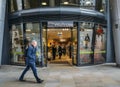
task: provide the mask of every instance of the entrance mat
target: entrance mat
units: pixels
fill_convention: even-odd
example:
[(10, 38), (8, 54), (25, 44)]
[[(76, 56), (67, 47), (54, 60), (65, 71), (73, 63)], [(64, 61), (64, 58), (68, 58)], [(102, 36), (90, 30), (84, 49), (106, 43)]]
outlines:
[(51, 61), (50, 62), (50, 63), (59, 64), (69, 64), (68, 61), (57, 61), (53, 60)]

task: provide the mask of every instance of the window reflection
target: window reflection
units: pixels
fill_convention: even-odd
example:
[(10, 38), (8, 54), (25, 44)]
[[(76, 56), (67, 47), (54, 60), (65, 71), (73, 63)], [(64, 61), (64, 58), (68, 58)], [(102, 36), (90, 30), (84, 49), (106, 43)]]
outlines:
[(9, 7), (10, 5), (9, 11), (12, 12), (20, 10), (22, 10), (22, 0), (10, 0), (10, 2), (9, 0), (10, 4)]
[(35, 40), (36, 40), (38, 44), (37, 49), (37, 54), (36, 52), (37, 58), (36, 63), (39, 63), (41, 60), (41, 52), (40, 39), (40, 34), (39, 23), (27, 23), (25, 24), (26, 26), (25, 33), (26, 39), (30, 41)]
[(36, 8), (40, 7), (40, 3), (39, 0), (24, 0), (24, 9), (35, 8)]
[(94, 60), (95, 65), (97, 63), (104, 63), (105, 61), (105, 59), (106, 55), (105, 57), (106, 53), (106, 29), (100, 25), (98, 25), (100, 24), (96, 25), (96, 33), (95, 46)]
[(49, 2), (52, 2), (53, 6), (54, 4), (54, 0), (40, 0), (40, 3), (41, 7), (48, 7), (49, 6)]
[(11, 12), (18, 11), (16, 10), (29, 9), (35, 8), (46, 7), (53, 7), (64, 6), (77, 7), (75, 6), (82, 8), (96, 10), (101, 12), (104, 13), (106, 5), (106, 1), (104, 0), (23, 0), (23, 2), (22, 4), (22, 0), (10, 0), (10, 8)]
[(73, 58), (73, 64), (77, 64), (77, 59), (76, 61), (77, 55), (77, 45), (78, 47), (77, 41), (78, 43), (77, 34), (77, 25), (78, 24), (74, 23), (74, 26), (72, 30), (73, 35), (72, 38), (73, 42), (72, 40), (73, 44), (72, 43), (73, 47), (73, 56), (74, 60)]
[[(14, 64), (25, 64), (24, 50), (26, 46), (26, 41), (30, 41), (35, 40), (38, 42), (37, 51), (36, 56), (37, 54), (37, 59), (36, 63), (39, 63), (41, 60), (41, 51), (40, 40), (40, 36), (39, 23), (26, 23), (25, 25), (25, 29), (24, 33), (21, 27), (21, 25), (12, 25), (11, 34), (11, 40), (12, 44), (11, 53), (11, 62)], [(25, 35), (25, 38), (23, 38), (23, 35)]]
[(93, 9), (94, 11), (95, 7), (96, 2), (95, 4), (96, 0), (80, 0), (80, 7), (82, 8), (89, 9)]
[(24, 63), (24, 55), (23, 57), (24, 53), (24, 49), (23, 36), (23, 30), (22, 30), (20, 25), (12, 25), (12, 31), (11, 29), (12, 33), (11, 31), (12, 39), (12, 48), (11, 52), (12, 58), (11, 57), (12, 61), (11, 59), (12, 63)]
[(63, 6), (79, 6), (79, 0), (60, 0), (60, 5)]
[(106, 8), (106, 1), (104, 0), (96, 0), (96, 10), (102, 13), (104, 13), (104, 12)]
[(18, 10), (17, 5), (17, 1), (15, 0), (10, 0), (11, 8), (10, 6), (10, 11), (13, 12)]
[(93, 29), (94, 23), (90, 22), (81, 22), (81, 26), (80, 24), (81, 28), (80, 32), (79, 30), (80, 34), (80, 44), (79, 42), (80, 46), (80, 63), (83, 64), (90, 64), (92, 62), (91, 59), (91, 54), (93, 54), (92, 49), (91, 50), (93, 38), (92, 37), (93, 33)]

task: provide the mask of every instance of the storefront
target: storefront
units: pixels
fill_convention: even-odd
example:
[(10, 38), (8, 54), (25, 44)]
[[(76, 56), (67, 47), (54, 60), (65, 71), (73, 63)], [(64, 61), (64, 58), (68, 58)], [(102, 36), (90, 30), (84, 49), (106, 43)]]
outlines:
[(26, 40), (36, 40), (38, 43), (37, 59), (36, 63), (39, 65), (42, 64), (42, 66), (47, 66), (47, 65), (49, 61), (49, 52), (51, 52), (50, 47), (50, 45), (56, 44), (55, 45), (61, 44), (66, 46), (66, 47), (71, 44), (72, 49), (71, 47), (70, 53), (67, 55), (71, 54), (70, 59), (72, 65), (76, 65), (78, 66), (83, 65), (96, 64), (105, 63), (106, 57), (106, 41), (107, 43), (106, 37), (107, 33), (106, 32), (106, 23), (105, 16), (104, 14), (94, 10), (85, 9), (77, 7), (65, 7), (61, 5), (61, 7), (43, 8), (37, 8), (25, 10), (21, 10), (17, 12), (15, 12), (9, 15), (10, 31), (10, 38), (11, 45), (10, 43), (11, 64), (15, 64), (24, 65), (25, 63), (24, 55), (24, 51), (26, 43)]
[[(68, 25), (64, 27), (63, 24), (62, 27), (58, 26), (57, 25), (53, 27), (49, 26), (49, 21), (47, 22), (43, 22), (39, 23), (35, 22), (29, 23), (23, 23), (23, 26), (18, 24), (13, 24), (11, 28), (11, 46), (12, 44), (11, 53), (11, 63), (14, 64), (25, 64), (24, 57), (24, 48), (26, 43), (26, 39), (29, 40), (35, 40), (38, 42), (37, 61), (38, 64), (42, 62), (43, 65), (47, 65), (48, 60), (49, 44), (51, 44), (59, 42), (57, 39), (53, 39), (55, 40), (49, 39), (52, 37), (58, 36), (55, 38), (59, 37), (59, 40), (62, 40), (63, 40), (63, 44), (64, 42), (65, 44), (64, 40), (69, 39), (70, 40), (66, 41), (66, 45), (71, 42), (73, 48), (71, 51), (72, 63), (73, 65), (77, 65), (96, 64), (103, 63), (105, 62), (106, 54), (106, 27), (99, 24), (95, 24), (94, 22), (82, 22), (64, 21), (57, 21), (58, 23), (64, 23), (64, 22), (68, 23)], [(62, 36), (60, 32), (65, 33), (63, 36)], [(72, 27), (71, 24), (69, 27), (69, 23), (72, 23)], [(67, 38), (66, 36), (64, 37), (65, 34), (69, 37)], [(56, 23), (56, 22), (53, 21), (51, 22)], [(56, 31), (57, 33), (58, 34), (54, 33)], [(50, 34), (51, 35), (49, 37), (49, 32)], [(54, 34), (53, 36), (51, 36), (53, 34)], [(62, 45), (62, 41), (61, 41), (61, 43)], [(21, 28), (23, 27), (24, 29)], [(99, 30), (102, 29), (101, 31)]]

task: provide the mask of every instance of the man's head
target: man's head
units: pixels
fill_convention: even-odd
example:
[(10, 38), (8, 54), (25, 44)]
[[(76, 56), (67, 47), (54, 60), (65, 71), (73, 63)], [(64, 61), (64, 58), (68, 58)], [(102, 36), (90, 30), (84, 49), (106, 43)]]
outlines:
[(35, 47), (37, 47), (37, 41), (36, 40), (32, 40), (31, 44)]

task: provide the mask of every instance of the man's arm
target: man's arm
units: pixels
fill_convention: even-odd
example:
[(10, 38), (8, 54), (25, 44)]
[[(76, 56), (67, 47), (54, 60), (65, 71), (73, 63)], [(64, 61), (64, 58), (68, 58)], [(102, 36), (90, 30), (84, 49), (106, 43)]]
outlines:
[(28, 47), (27, 56), (27, 57), (32, 58), (33, 58), (32, 53), (32, 47)]

